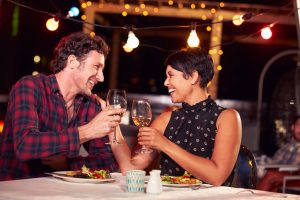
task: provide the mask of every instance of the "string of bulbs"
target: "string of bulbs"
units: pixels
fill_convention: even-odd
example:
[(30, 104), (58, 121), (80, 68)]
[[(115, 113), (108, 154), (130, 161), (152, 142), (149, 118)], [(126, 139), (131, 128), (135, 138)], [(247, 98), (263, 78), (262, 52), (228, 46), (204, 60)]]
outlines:
[[(190, 28), (191, 30), (188, 38), (187, 43), (189, 47), (199, 47), (200, 40), (197, 34), (196, 29), (198, 27), (216, 24), (217, 23), (222, 23), (231, 22), (237, 26), (241, 25), (245, 21), (249, 20), (254, 17), (261, 16), (265, 13), (255, 14), (251, 12), (248, 12), (243, 15), (234, 16), (232, 20), (224, 20), (216, 21), (209, 23), (205, 23), (199, 24), (194, 22), (189, 25), (167, 26), (145, 27), (141, 27), (115, 26), (99, 25), (101, 24), (91, 23), (86, 21), (80, 20), (73, 18), (79, 14), (79, 10), (70, 10), (66, 16), (54, 14), (49, 12), (37, 9), (24, 4), (19, 3), (13, 0), (5, 0), (17, 6), (22, 7), (29, 10), (47, 15), (51, 17), (47, 22), (46, 25), (49, 30), (52, 31), (56, 30), (58, 28), (59, 20), (60, 19), (72, 21), (78, 23), (91, 25), (97, 28), (114, 29), (119, 29), (128, 30), (128, 37), (126, 42), (123, 46), (124, 51), (129, 52), (141, 45), (146, 47), (150, 47), (155, 48), (159, 50), (165, 50), (165, 49), (152, 45), (144, 44), (140, 44), (138, 37), (134, 33), (134, 31), (139, 30), (161, 29), (178, 28)], [(265, 39), (269, 39), (272, 35), (271, 28), (278, 22), (274, 22), (260, 30), (250, 34), (249, 36), (255, 35), (260, 31), (262, 36)], [(216, 45), (213, 47), (228, 45), (239, 41), (245, 38), (250, 37), (246, 35), (246, 37), (233, 41)], [(292, 11), (288, 14), (290, 15), (293, 13)], [(283, 8), (288, 5), (284, 5)]]

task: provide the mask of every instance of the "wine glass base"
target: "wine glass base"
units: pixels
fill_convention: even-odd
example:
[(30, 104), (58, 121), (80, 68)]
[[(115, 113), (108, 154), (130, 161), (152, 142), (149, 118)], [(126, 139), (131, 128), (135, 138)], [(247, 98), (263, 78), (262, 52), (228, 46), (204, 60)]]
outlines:
[(142, 148), (137, 150), (136, 149), (135, 153), (140, 154), (148, 154), (153, 152), (153, 150), (151, 149), (146, 148)]
[(121, 145), (122, 143), (118, 141), (114, 140), (116, 141), (111, 141), (104, 144), (117, 145)]

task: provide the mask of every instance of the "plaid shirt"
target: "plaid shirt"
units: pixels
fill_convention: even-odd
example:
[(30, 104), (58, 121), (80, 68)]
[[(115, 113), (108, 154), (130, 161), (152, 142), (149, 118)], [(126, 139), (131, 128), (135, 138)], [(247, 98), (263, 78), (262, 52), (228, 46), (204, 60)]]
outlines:
[(300, 142), (295, 140), (294, 137), (290, 142), (284, 145), (279, 149), (276, 152), (272, 158), (268, 158), (266, 161), (266, 163), (271, 164), (283, 164), (296, 165), (300, 165)]
[(43, 176), (43, 172), (52, 171), (46, 166), (41, 163), (41, 159), (54, 155), (63, 154), (67, 157), (70, 170), (76, 170), (81, 168), (83, 164), (92, 169), (104, 169), (114, 171), (119, 168), (110, 147), (104, 143), (108, 141), (108, 136), (101, 138), (89, 141), (83, 144), (89, 154), (86, 158), (79, 155), (80, 145), (78, 129), (77, 127), (85, 124), (91, 120), (95, 115), (101, 111), (101, 107), (97, 103), (96, 99), (92, 97), (86, 97), (79, 95), (75, 98), (74, 105), (74, 115), (70, 122), (68, 122), (67, 110), (65, 106), (65, 102), (60, 92), (57, 81), (54, 75), (47, 76), (43, 75), (37, 76), (27, 76), (23, 78), (14, 85), (10, 93), (9, 100), (3, 132), (0, 136), (0, 180), (27, 178)]

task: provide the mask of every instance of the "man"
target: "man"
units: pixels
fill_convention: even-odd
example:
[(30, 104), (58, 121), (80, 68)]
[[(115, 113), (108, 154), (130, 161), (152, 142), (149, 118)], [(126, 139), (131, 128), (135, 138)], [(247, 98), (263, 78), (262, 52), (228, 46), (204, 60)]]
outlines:
[[(119, 124), (121, 118), (116, 114), (123, 111), (119, 109), (101, 109), (97, 96), (92, 94), (93, 87), (99, 82), (105, 81), (103, 73), (105, 61), (109, 51), (109, 47), (101, 37), (97, 36), (92, 37), (88, 34), (78, 32), (63, 38), (54, 50), (54, 58), (51, 63), (54, 74), (49, 75), (25, 76), (14, 85), (10, 93), (3, 133), (0, 137), (0, 180), (5, 180), (36, 177), (43, 176), (45, 172), (60, 170), (78, 170), (84, 165), (94, 169), (99, 168), (113, 171), (119, 168), (113, 155), (111, 147), (107, 143), (111, 134)], [(83, 157), (79, 156), (81, 143), (90, 155)]]
[[(268, 158), (266, 161), (267, 164), (279, 164), (296, 165), (300, 165), (300, 116), (296, 116), (291, 127), (291, 131), (293, 132), (293, 137), (290, 142), (286, 144), (276, 151), (275, 155), (271, 158)], [(287, 172), (280, 172), (276, 170), (269, 170), (264, 176), (261, 180), (257, 187), (257, 189), (270, 191), (278, 192), (278, 189), (282, 187), (283, 179), (283, 177), (287, 175), (291, 175), (293, 173)], [(296, 184), (300, 185), (297, 181)], [(298, 171), (296, 174), (300, 173)]]

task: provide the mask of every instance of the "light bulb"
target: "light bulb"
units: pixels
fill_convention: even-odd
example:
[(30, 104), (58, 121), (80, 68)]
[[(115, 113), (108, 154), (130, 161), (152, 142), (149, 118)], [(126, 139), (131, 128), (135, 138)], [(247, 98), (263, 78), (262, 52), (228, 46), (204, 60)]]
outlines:
[(241, 25), (243, 23), (244, 19), (243, 20), (243, 15), (234, 15), (232, 19), (233, 24), (237, 26)]
[(198, 46), (200, 42), (200, 41), (197, 35), (196, 30), (191, 30), (189, 37), (187, 41), (187, 42), (190, 48), (191, 47), (198, 47)]
[(262, 29), (261, 32), (261, 36), (262, 38), (268, 40), (266, 39), (270, 39), (272, 35), (272, 31), (271, 31), (270, 27), (266, 27)]
[(128, 47), (133, 49), (138, 47), (139, 43), (139, 40), (132, 31), (129, 31), (128, 38), (126, 43)]
[(129, 47), (127, 43), (123, 46), (124, 51), (128, 53), (132, 52), (133, 50), (133, 48)]
[(56, 20), (55, 18), (51, 18), (47, 20), (46, 25), (47, 29), (51, 31), (54, 31), (58, 29), (59, 24), (59, 20)]
[(69, 16), (72, 17), (77, 17), (78, 16), (80, 12), (78, 8), (77, 7), (73, 7), (69, 9), (71, 10), (68, 11)]

